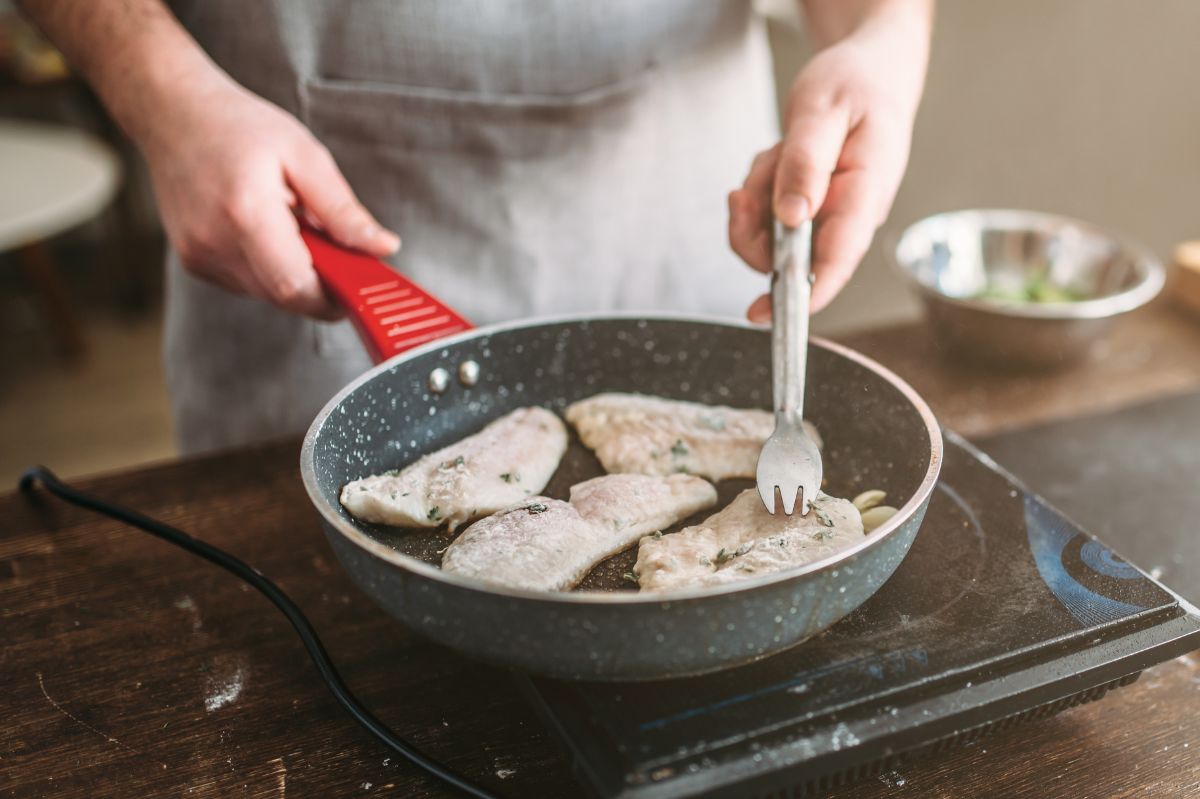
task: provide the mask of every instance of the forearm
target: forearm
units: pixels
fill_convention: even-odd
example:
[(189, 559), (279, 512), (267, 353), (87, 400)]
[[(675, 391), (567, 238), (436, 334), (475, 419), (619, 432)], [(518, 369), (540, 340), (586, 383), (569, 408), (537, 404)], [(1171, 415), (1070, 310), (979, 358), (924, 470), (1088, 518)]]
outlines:
[(934, 12), (934, 0), (801, 0), (811, 35), (818, 48), (823, 49), (852, 37), (864, 42), (875, 50), (880, 63), (887, 65), (889, 86), (901, 95), (895, 98), (915, 107), (919, 101), (926, 73)]
[(227, 84), (231, 81), (207, 56), (160, 0), (18, 0), (19, 4), (95, 90), (116, 121), (137, 142), (152, 135), (152, 121), (169, 99), (180, 96), (181, 87), (199, 91)]

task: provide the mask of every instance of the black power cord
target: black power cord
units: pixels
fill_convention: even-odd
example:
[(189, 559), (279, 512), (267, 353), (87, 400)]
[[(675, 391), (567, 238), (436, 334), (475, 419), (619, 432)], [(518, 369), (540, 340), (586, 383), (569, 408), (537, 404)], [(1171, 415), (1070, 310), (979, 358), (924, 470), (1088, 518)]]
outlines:
[(65, 484), (45, 466), (33, 466), (22, 474), (19, 485), (21, 491), (32, 494), (38, 481), (52, 494), (69, 503), (125, 523), (173, 544), (226, 570), (264, 594), (287, 618), (297, 633), (322, 678), (338, 703), (360, 724), (386, 746), (410, 762), (468, 795), (485, 799), (499, 799), (496, 795), (471, 783), (425, 755), (394, 733), (368, 711), (346, 685), (334, 666), (314, 628), (297, 604), (272, 581), (244, 562), (230, 554), (165, 523), (124, 507), (93, 496)]

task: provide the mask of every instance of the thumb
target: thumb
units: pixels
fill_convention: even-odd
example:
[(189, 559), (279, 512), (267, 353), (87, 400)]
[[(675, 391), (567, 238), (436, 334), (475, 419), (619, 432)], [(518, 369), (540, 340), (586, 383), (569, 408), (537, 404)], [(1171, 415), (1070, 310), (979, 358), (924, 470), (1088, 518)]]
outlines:
[(782, 145), (778, 166), (775, 177), (773, 205), (775, 217), (786, 225), (795, 226), (814, 217), (825, 201), (831, 177), (837, 165), (849, 128), (849, 116), (845, 109), (834, 107), (817, 110), (802, 110), (792, 117)]
[(344, 245), (378, 256), (391, 255), (400, 248), (400, 239), (395, 233), (383, 228), (359, 201), (327, 149), (314, 140), (300, 152), (287, 160), (284, 165), (286, 179), (309, 217), (335, 240)]

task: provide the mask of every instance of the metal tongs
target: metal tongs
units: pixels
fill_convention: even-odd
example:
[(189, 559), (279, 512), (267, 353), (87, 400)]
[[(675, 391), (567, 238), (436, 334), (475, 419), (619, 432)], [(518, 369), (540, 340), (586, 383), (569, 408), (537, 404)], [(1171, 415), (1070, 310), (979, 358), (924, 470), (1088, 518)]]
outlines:
[(778, 492), (782, 514), (792, 515), (798, 506), (801, 515), (807, 515), (822, 483), (823, 467), (820, 451), (802, 424), (806, 377), (810, 303), (813, 276), (811, 272), (812, 222), (807, 221), (797, 228), (790, 228), (776, 221), (774, 232), (774, 261), (771, 284), (772, 322), (773, 388), (776, 421), (774, 431), (764, 444), (757, 465), (757, 486), (760, 497), (769, 513), (776, 513), (776, 496)]

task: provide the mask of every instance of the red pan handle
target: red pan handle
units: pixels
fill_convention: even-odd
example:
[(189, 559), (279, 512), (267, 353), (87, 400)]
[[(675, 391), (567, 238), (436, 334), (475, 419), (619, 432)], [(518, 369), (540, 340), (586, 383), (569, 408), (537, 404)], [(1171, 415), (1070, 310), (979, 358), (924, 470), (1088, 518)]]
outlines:
[(315, 270), (328, 290), (346, 311), (374, 362), (378, 363), (418, 345), (473, 328), (467, 320), (416, 284), (373, 256), (341, 246), (316, 229), (301, 222), (301, 236), (310, 252)]

